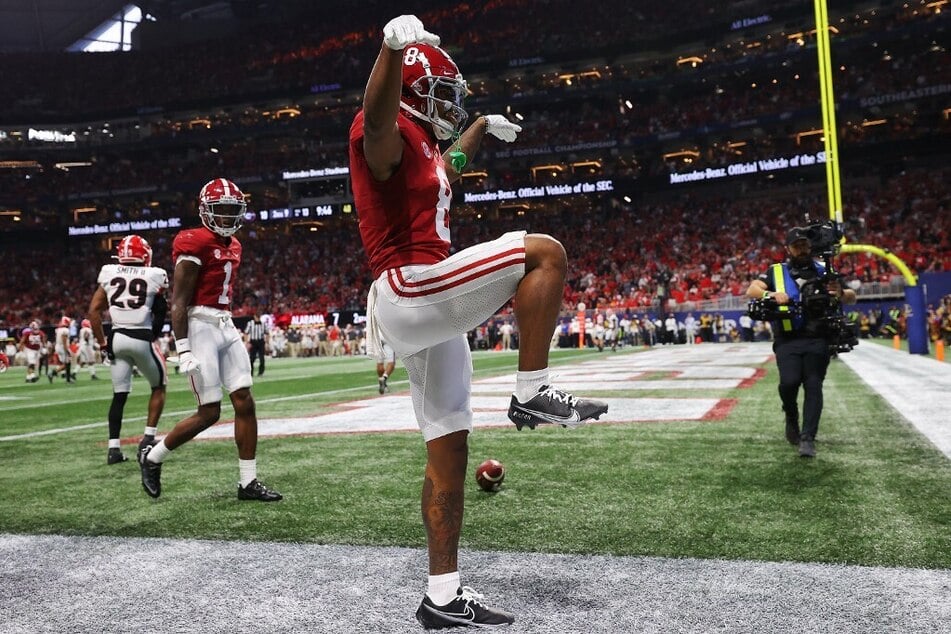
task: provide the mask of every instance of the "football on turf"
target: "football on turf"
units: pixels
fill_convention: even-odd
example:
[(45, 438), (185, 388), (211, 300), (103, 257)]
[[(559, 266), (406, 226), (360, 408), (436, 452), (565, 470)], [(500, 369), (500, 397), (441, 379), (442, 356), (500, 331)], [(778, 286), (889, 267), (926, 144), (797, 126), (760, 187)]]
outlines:
[(476, 481), (481, 489), (488, 492), (495, 492), (499, 490), (503, 482), (505, 475), (505, 469), (502, 463), (494, 459), (487, 459), (478, 466), (475, 473)]

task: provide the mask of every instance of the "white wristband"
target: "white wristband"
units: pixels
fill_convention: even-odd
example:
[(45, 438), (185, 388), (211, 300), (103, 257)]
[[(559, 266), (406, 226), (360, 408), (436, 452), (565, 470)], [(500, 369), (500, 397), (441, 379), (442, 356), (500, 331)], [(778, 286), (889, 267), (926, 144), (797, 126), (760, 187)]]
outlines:
[(184, 352), (191, 352), (190, 345), (188, 338), (176, 339), (175, 344), (176, 351), (180, 354)]

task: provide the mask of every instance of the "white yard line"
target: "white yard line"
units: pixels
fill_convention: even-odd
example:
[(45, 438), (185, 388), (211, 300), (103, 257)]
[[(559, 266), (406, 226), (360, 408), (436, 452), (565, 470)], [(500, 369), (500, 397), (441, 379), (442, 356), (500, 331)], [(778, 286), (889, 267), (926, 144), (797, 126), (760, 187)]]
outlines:
[(911, 354), (873, 343), (865, 343), (840, 357), (869, 387), (881, 396), (941, 451), (951, 459), (951, 364), (943, 363), (925, 356)]

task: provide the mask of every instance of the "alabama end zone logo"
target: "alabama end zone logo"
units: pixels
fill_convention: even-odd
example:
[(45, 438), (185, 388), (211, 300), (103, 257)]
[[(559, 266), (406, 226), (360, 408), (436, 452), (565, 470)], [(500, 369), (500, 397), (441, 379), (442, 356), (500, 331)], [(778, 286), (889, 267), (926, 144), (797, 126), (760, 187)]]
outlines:
[[(590, 394), (597, 398), (602, 390), (625, 395), (617, 397), (603, 397), (610, 405), (609, 412), (591, 425), (693, 421), (716, 422), (726, 419), (738, 403), (738, 395), (730, 390), (749, 388), (766, 375), (763, 365), (772, 357), (767, 347), (746, 344), (737, 346), (690, 346), (690, 350), (657, 350), (636, 354), (625, 354), (577, 364), (559, 366), (556, 379), (559, 386), (576, 394)], [(259, 436), (396, 431), (418, 431), (411, 397), (406, 383), (395, 385), (396, 393), (351, 401), (344, 400), (331, 406), (332, 411), (314, 416), (259, 419)], [(474, 427), (506, 427), (512, 425), (507, 416), (515, 375), (511, 374), (475, 380), (471, 400)], [(222, 422), (201, 433), (199, 439), (233, 438), (233, 422)], [(638, 397), (642, 391), (655, 392), (656, 396)], [(721, 395), (709, 395), (710, 390), (719, 391)]]

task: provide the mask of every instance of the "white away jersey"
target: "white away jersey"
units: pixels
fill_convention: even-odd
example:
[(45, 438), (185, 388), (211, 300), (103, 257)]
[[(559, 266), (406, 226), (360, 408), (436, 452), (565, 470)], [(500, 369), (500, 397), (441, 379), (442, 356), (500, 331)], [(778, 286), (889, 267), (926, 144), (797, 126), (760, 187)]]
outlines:
[(168, 277), (166, 271), (161, 268), (118, 264), (103, 265), (98, 278), (98, 283), (105, 291), (109, 304), (109, 311), (114, 328), (152, 328), (152, 308), (155, 296), (168, 288)]
[(79, 342), (80, 346), (85, 347), (93, 347), (95, 340), (93, 333), (92, 328), (88, 327), (81, 327), (79, 334)]

